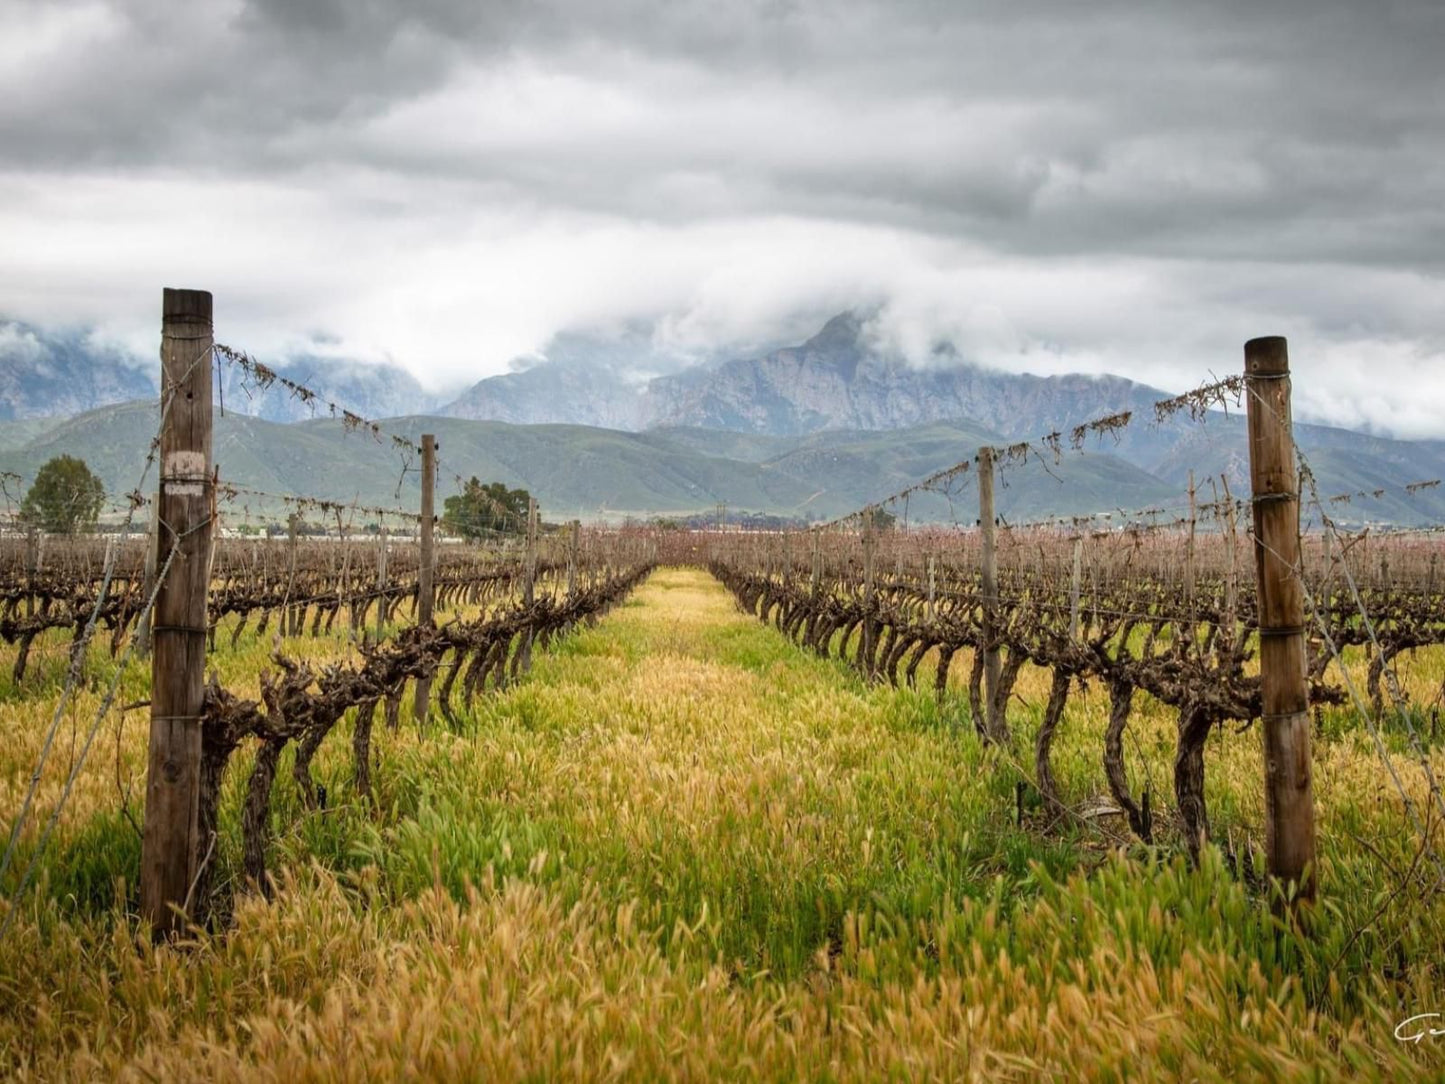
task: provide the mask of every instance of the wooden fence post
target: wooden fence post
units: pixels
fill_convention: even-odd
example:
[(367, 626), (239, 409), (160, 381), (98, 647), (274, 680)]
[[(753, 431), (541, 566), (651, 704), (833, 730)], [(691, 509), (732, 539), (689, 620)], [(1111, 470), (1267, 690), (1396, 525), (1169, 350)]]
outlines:
[(157, 504), (157, 568), (168, 570), (159, 587), (153, 625), (151, 716), (141, 868), (141, 910), (157, 939), (183, 930), (194, 903), (190, 895), (214, 849), (214, 840), (198, 839), (207, 607), (213, 481), (210, 468), (212, 440), (212, 295), (204, 291), (165, 289), (163, 299), (160, 462), (161, 468)]
[(293, 512), (288, 515), (288, 575), (285, 595), (286, 605), (281, 616), (281, 634), (286, 637), (298, 635), (300, 620), (297, 616), (295, 603), (292, 595), (297, 565), (298, 528), (300, 516), (299, 512)]
[[(434, 502), (436, 442), (433, 434), (422, 434), (422, 458), (417, 616), (417, 625), (432, 625), (434, 616), (434, 533), (435, 510)], [(419, 727), (427, 723), (432, 680), (429, 676), (416, 679), (413, 714)]]
[[(529, 608), (535, 603), (535, 583), (537, 564), (538, 540), (538, 506), (535, 498), (529, 498), (526, 526), (523, 586), (523, 602), (525, 607)], [(521, 673), (531, 669), (533, 634), (529, 627), (523, 634), (519, 648)]]
[(580, 520), (574, 519), (570, 524), (568, 539), (568, 555), (567, 594), (569, 598), (577, 594), (577, 583), (579, 552)]
[(377, 608), (375, 625), (377, 642), (380, 643), (383, 638), (389, 607), (386, 592), (388, 584), (388, 532), (386, 526), (381, 525), (378, 540), (376, 585), (377, 593)]
[(336, 516), (342, 551), (342, 566), (338, 583), (337, 602), (338, 611), (349, 601), (350, 614), (348, 636), (353, 642), (356, 638), (359, 621), (360, 592), (351, 590), (350, 576), (351, 553), (348, 529), (343, 523), (340, 511), (336, 510)]
[(876, 630), (873, 612), (875, 592), (876, 510), (868, 507), (864, 513), (865, 518), (863, 539), (864, 561), (864, 592), (865, 614), (862, 625), (860, 651), (860, 668), (866, 677), (871, 678), (873, 674), (872, 663)]
[(815, 599), (820, 595), (822, 581), (822, 568), (821, 535), (818, 528), (812, 528), (812, 542), (810, 580), (810, 596)]
[(1304, 597), (1300, 574), (1298, 475), (1291, 428), (1291, 388), (1286, 340), (1281, 336), (1252, 339), (1244, 347), (1258, 605), (1263, 736), (1266, 777), (1266, 825), (1268, 869), (1274, 878), (1297, 885), (1300, 899), (1313, 899), (1316, 847), (1312, 782), (1304, 619)]
[(981, 627), (984, 655), (984, 671), (983, 675), (985, 710), (984, 732), (991, 741), (1002, 741), (1005, 735), (1004, 706), (998, 702), (998, 692), (1001, 681), (1001, 665), (999, 651), (996, 645), (998, 593), (996, 556), (996, 517), (994, 495), (994, 450), (987, 445), (979, 449), (977, 460), (981, 536), (982, 544), (981, 573), (982, 615)]
[(1189, 511), (1184, 574), (1186, 604), (1192, 609), (1194, 603), (1196, 574), (1195, 566), (1196, 550), (1196, 518), (1197, 512), (1194, 473), (1191, 468), (1188, 477), (1188, 493)]
[(1070, 599), (1070, 641), (1077, 641), (1080, 636), (1080, 605), (1082, 570), (1082, 556), (1083, 540), (1081, 532), (1073, 537), (1072, 568)]
[(30, 526), (26, 531), (25, 557), (26, 577), (26, 617), (33, 617), (36, 609), (36, 592), (39, 567), (40, 532), (38, 527)]
[(1225, 527), (1226, 591), (1226, 606), (1225, 621), (1229, 636), (1232, 641), (1236, 634), (1236, 627), (1238, 588), (1238, 558), (1236, 506), (1229, 487), (1227, 475), (1221, 475), (1222, 487), (1225, 494), (1225, 506), (1226, 518)]

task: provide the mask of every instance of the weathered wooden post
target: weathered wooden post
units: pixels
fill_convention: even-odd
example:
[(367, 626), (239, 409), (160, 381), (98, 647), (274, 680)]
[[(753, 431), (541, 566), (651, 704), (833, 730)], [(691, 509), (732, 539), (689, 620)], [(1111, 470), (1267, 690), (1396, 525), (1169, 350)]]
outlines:
[(298, 529), (300, 517), (299, 512), (293, 512), (288, 515), (288, 575), (285, 595), (286, 605), (281, 616), (281, 632), (283, 636), (293, 636), (299, 633), (301, 620), (297, 615), (295, 602), (291, 597), (296, 573), (297, 562)]
[(1188, 491), (1189, 513), (1188, 519), (1184, 576), (1185, 582), (1185, 600), (1187, 605), (1192, 608), (1194, 602), (1196, 573), (1195, 568), (1196, 544), (1196, 493), (1193, 470), (1191, 469), (1188, 476)]
[(985, 733), (993, 742), (1006, 742), (1007, 736), (1003, 705), (999, 703), (998, 693), (1001, 682), (1001, 661), (996, 643), (998, 594), (996, 554), (996, 517), (994, 495), (994, 449), (983, 445), (977, 455), (981, 538), (982, 543), (981, 572), (982, 615), (981, 628), (984, 656), (984, 669)]
[[(538, 539), (538, 506), (535, 498), (529, 498), (526, 526), (523, 584), (523, 603), (529, 610), (535, 601), (535, 583), (537, 563)], [(523, 634), (519, 649), (519, 664), (521, 671), (525, 673), (530, 669), (532, 658), (533, 633), (529, 627)]]
[(1074, 536), (1073, 541), (1071, 586), (1070, 591), (1070, 641), (1077, 641), (1080, 636), (1080, 604), (1082, 573), (1082, 551), (1083, 545), (1082, 532)]
[(350, 569), (351, 557), (348, 527), (344, 524), (339, 509), (335, 512), (342, 551), (341, 573), (338, 580), (337, 603), (338, 614), (342, 607), (347, 605), (348, 597), (350, 611), (348, 636), (349, 640), (355, 640), (360, 622), (360, 592), (352, 592), (350, 581)]
[(877, 511), (871, 507), (864, 511), (863, 555), (864, 561), (864, 593), (865, 615), (862, 623), (859, 661), (861, 669), (865, 676), (871, 679), (873, 672), (872, 662), (877, 631), (873, 611), (875, 599), (875, 564)]
[(1314, 897), (1316, 851), (1304, 621), (1304, 597), (1300, 569), (1298, 476), (1291, 427), (1291, 388), (1286, 340), (1281, 336), (1252, 339), (1244, 347), (1258, 605), (1263, 736), (1266, 777), (1266, 836), (1269, 873), (1283, 882), (1297, 884), (1300, 899)]
[(569, 598), (575, 596), (577, 592), (577, 584), (579, 552), (580, 520), (574, 519), (570, 524), (568, 538), (567, 594)]
[(158, 939), (182, 930), (189, 917), (192, 889), (198, 882), (213, 841), (200, 839), (199, 811), (209, 563), (213, 482), (210, 468), (212, 439), (212, 295), (204, 291), (165, 289), (163, 298), (160, 461), (161, 467), (157, 504), (157, 567), (167, 572), (159, 585), (153, 625), (151, 716), (141, 868), (141, 911)]
[(380, 643), (383, 637), (389, 607), (386, 592), (388, 584), (388, 531), (384, 525), (379, 530), (378, 543), (376, 585), (377, 597), (377, 608), (375, 624), (377, 642)]
[(1236, 510), (1235, 502), (1229, 488), (1227, 475), (1221, 475), (1222, 486), (1225, 494), (1225, 551), (1227, 568), (1226, 577), (1226, 606), (1225, 621), (1230, 641), (1236, 636), (1236, 624), (1238, 593), (1238, 556)]
[[(434, 610), (434, 530), (435, 520), (434, 497), (436, 466), (436, 442), (433, 434), (422, 434), (422, 450), (419, 556), (417, 610), (417, 625), (427, 626), (433, 624)], [(413, 713), (418, 726), (424, 726), (427, 722), (432, 681), (429, 676), (416, 679)]]
[(936, 618), (936, 556), (930, 551), (927, 561), (927, 614), (930, 620)]
[(36, 609), (36, 590), (41, 558), (41, 535), (38, 527), (30, 526), (26, 532), (25, 560), (26, 566), (26, 617), (33, 617)]

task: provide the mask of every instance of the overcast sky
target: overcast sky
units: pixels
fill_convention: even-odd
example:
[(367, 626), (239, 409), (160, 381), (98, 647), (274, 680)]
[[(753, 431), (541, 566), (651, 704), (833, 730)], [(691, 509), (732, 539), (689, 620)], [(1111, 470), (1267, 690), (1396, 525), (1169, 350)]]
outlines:
[(1299, 415), (1413, 435), (1445, 436), (1445, 1), (1319, 0), (1185, 3), (712, 0), (133, 0), (0, 0), (0, 314), (46, 326), (86, 325), (153, 358), (162, 285), (212, 289), (221, 339), (263, 354), (305, 348), (403, 364), (433, 389), (473, 382), (564, 329), (651, 319), (668, 349), (691, 351), (785, 339), (844, 306), (881, 304), (885, 334), (914, 355), (942, 336), (979, 363), (1032, 372), (1113, 371), (1176, 391), (1240, 367), (1242, 341), (1260, 333), (1290, 335)]

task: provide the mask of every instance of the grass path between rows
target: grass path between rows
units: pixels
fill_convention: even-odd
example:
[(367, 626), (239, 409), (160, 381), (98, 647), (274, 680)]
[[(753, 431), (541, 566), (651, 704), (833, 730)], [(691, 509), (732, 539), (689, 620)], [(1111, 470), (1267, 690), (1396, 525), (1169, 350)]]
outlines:
[[(138, 945), (123, 903), (94, 902), (127, 828), (101, 806), (61, 850), (39, 902), (0, 947), (0, 1069), (25, 1075), (150, 1079), (1021, 1079), (1396, 1079), (1445, 1071), (1441, 1040), (1402, 1045), (1391, 1035), (1403, 983), (1429, 1012), (1433, 964), (1392, 977), (1336, 974), (1320, 950), (1279, 928), (1211, 856), (1198, 871), (1175, 859), (1109, 852), (1099, 838), (1013, 825), (1015, 772), (979, 747), (966, 716), (924, 694), (866, 686), (840, 665), (813, 657), (738, 610), (718, 583), (697, 570), (660, 570), (625, 605), (541, 655), (526, 682), (481, 701), (462, 731), (382, 736), (378, 813), (339, 797), (323, 815), (300, 812), (283, 769), (277, 789), (277, 899), (241, 898), (229, 930), (177, 952)], [(347, 742), (338, 733), (316, 765), (332, 796), (348, 794)], [(226, 850), (233, 855), (241, 772), (231, 773)]]

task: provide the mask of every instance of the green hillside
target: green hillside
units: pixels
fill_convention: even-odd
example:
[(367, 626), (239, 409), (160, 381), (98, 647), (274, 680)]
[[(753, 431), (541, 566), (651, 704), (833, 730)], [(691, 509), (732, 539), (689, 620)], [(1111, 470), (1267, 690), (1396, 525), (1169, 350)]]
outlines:
[(29, 418), (16, 420), (0, 420), (0, 451), (21, 448), (38, 438), (58, 423), (56, 418)]
[[(1333, 427), (1300, 424), (1295, 427), (1296, 443), (1315, 474), (1321, 498), (1354, 493), (1348, 502), (1327, 501), (1329, 514), (1339, 522), (1355, 525), (1376, 522), (1406, 524), (1445, 522), (1445, 485), (1407, 493), (1403, 487), (1418, 482), (1445, 478), (1445, 443), (1425, 441), (1401, 441)], [(1211, 499), (1213, 491), (1205, 481), (1226, 473), (1237, 496), (1248, 490), (1248, 462), (1245, 418), (1237, 414), (1225, 417), (1213, 413), (1206, 425), (1179, 426), (1175, 442), (1147, 468), (1176, 487), (1183, 487), (1191, 469)], [(1384, 488), (1382, 496), (1358, 496)]]
[[(439, 496), (444, 497), (470, 476), (527, 488), (537, 495), (548, 518), (619, 519), (626, 515), (708, 513), (721, 501), (732, 510), (829, 519), (891, 494), (1004, 438), (970, 422), (881, 431), (838, 430), (791, 438), (680, 428), (634, 433), (575, 425), (523, 425), (438, 417), (403, 417), (386, 421), (385, 428), (417, 440), (425, 429), (439, 438)], [(348, 431), (329, 418), (285, 425), (218, 411), (213, 455), (223, 481), (260, 490), (412, 510), (420, 501), (415, 461), (406, 463), (390, 441)], [(1234, 420), (1202, 429), (1196, 442), (1181, 442), (1153, 475), (1102, 449), (1001, 467), (997, 496), (1000, 513), (1015, 522), (1057, 515), (1182, 505), (1183, 477), (1191, 466), (1201, 480), (1225, 470), (1237, 475), (1245, 459), (1242, 429)], [(116, 497), (134, 488), (158, 419), (154, 401), (126, 403), (36, 427), (17, 422), (0, 428), (0, 468), (30, 478), (47, 459), (62, 453), (84, 457)], [(1437, 448), (1332, 431), (1311, 431), (1308, 437), (1323, 492), (1398, 486), (1445, 469), (1445, 455)], [(919, 493), (894, 510), (915, 522), (971, 523), (976, 517), (976, 490), (967, 476), (954, 481), (949, 494)], [(1398, 494), (1336, 510), (1343, 516), (1411, 522), (1442, 518), (1445, 495), (1434, 491), (1406, 499)], [(232, 515), (274, 518), (283, 506), (260, 497), (234, 501)], [(145, 488), (155, 488), (154, 469)]]

